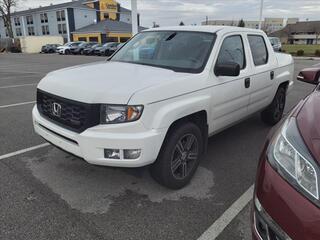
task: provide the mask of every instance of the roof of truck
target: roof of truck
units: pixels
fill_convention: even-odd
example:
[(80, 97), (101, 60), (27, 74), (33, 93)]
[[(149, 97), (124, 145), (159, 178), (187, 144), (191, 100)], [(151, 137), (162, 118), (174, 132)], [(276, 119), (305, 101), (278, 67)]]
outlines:
[(166, 27), (152, 28), (144, 31), (186, 31), (205, 32), (214, 33), (221, 32), (225, 33), (232, 32), (244, 32), (259, 33), (263, 33), (263, 31), (256, 29), (244, 28), (240, 27), (224, 26), (217, 26), (204, 25), (200, 26), (182, 26)]

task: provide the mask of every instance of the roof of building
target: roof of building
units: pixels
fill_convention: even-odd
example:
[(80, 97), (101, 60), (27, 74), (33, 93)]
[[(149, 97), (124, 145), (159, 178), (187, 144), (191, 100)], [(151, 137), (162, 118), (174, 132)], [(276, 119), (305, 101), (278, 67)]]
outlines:
[(13, 16), (21, 15), (25, 15), (43, 11), (43, 12), (52, 10), (70, 8), (83, 8), (92, 9), (82, 3), (87, 2), (84, 0), (78, 0), (76, 1), (71, 1), (59, 4), (52, 4), (48, 6), (43, 6), (26, 10), (13, 12), (12, 15)]
[(308, 21), (304, 22), (298, 22), (294, 24), (289, 24), (281, 30), (274, 32), (269, 35), (273, 36), (277, 36), (278, 37), (291, 35), (293, 33), (311, 33), (315, 32), (320, 33), (320, 21)]
[[(110, 20), (104, 20), (94, 24), (92, 24), (82, 28), (78, 29), (72, 33), (99, 33), (114, 32), (121, 33), (121, 32), (125, 33), (132, 32), (132, 25), (125, 22)], [(139, 27), (139, 31), (145, 30), (147, 28), (141, 27)]]
[(119, 11), (125, 13), (131, 13), (131, 10), (130, 10), (126, 8), (124, 8), (120, 6), (120, 7)]

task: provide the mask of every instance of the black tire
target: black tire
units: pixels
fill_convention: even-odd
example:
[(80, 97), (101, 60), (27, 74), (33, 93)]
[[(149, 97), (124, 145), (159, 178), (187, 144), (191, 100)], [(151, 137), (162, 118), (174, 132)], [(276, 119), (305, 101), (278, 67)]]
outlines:
[(157, 159), (150, 169), (151, 175), (159, 184), (171, 189), (181, 189), (189, 183), (198, 167), (202, 153), (204, 148), (203, 143), (203, 139), (200, 128), (193, 123), (187, 122), (177, 126), (169, 132), (164, 142)]
[(269, 125), (273, 126), (274, 125), (278, 123), (282, 118), (286, 102), (286, 88), (282, 86), (280, 86), (271, 104), (261, 113), (261, 117), (262, 121)]
[(105, 56), (110, 56), (110, 51), (108, 50), (105, 51)]
[(70, 55), (70, 50), (66, 49), (68, 50), (65, 50), (65, 55)]

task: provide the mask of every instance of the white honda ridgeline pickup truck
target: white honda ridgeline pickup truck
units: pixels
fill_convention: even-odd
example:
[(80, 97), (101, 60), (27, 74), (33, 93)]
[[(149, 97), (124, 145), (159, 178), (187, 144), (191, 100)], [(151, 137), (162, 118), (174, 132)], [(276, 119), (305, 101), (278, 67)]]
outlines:
[(274, 125), (281, 119), (285, 105), (287, 92), (291, 88), (293, 76), (293, 60), (290, 55), (275, 53), (266, 35), (261, 30), (220, 26), (184, 26), (152, 29), (141, 32), (135, 36), (106, 61), (102, 62), (72, 67), (52, 72), (39, 82), (37, 93), (37, 104), (33, 110), (33, 120), (35, 131), (52, 144), (84, 159), (91, 164), (119, 167), (138, 167), (150, 165), (151, 174), (157, 182), (169, 188), (176, 189), (182, 188), (190, 181), (198, 166), (202, 155), (206, 150), (208, 137), (240, 121), (257, 112), (261, 112), (261, 118), (266, 124)]

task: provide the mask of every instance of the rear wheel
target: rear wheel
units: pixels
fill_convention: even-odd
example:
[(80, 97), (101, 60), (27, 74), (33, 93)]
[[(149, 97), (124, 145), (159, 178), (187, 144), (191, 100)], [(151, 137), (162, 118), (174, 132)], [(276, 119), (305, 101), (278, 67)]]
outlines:
[(66, 49), (65, 51), (65, 55), (69, 55), (70, 54), (70, 50)]
[(261, 117), (262, 121), (269, 125), (273, 125), (272, 126), (278, 123), (281, 119), (283, 115), (284, 110), (286, 101), (286, 91), (285, 87), (280, 86), (271, 104), (261, 113)]
[(178, 126), (167, 136), (156, 162), (151, 167), (151, 175), (156, 181), (162, 185), (172, 189), (178, 189), (182, 188), (188, 184), (192, 178), (199, 164), (201, 155), (203, 151), (203, 139), (200, 128), (192, 122), (188, 123), (185, 123)]

